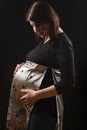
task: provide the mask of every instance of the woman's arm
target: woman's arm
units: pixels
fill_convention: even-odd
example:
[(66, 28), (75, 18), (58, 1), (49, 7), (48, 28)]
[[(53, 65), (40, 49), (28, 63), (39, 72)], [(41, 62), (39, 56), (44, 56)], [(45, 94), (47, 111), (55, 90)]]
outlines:
[(29, 107), (33, 105), (34, 105), (35, 102), (41, 99), (52, 97), (58, 95), (58, 93), (55, 87), (54, 86), (53, 84), (52, 86), (46, 87), (48, 88), (41, 89), (37, 91), (29, 89), (22, 89), (21, 92), (22, 97), (19, 99), (26, 105), (24, 106)]
[(57, 59), (59, 64), (59, 68), (61, 73), (61, 80), (59, 82), (55, 83), (56, 91), (57, 89), (58, 94), (62, 94), (68, 92), (66, 91), (70, 91), (74, 88), (75, 84), (75, 68), (74, 57), (74, 53), (73, 46), (71, 41), (65, 33), (63, 35), (62, 34), (58, 40), (59, 41), (55, 43), (54, 49), (56, 53)]

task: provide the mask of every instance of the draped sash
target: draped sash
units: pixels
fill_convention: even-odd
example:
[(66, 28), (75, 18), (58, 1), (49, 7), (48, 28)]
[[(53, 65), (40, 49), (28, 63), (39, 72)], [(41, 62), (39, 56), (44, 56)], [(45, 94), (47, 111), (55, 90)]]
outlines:
[[(37, 91), (39, 88), (44, 77), (48, 67), (41, 65), (35, 63), (30, 61), (26, 61), (24, 65), (19, 68), (15, 75), (14, 75), (12, 80), (10, 96), (9, 101), (7, 116), (6, 126), (6, 130), (27, 130), (27, 126), (29, 119), (29, 115), (31, 111), (33, 106), (27, 109), (22, 103), (20, 100), (20, 89), (24, 88), (27, 89), (27, 88), (32, 89)], [(63, 111), (63, 106), (62, 97), (63, 96), (60, 95), (56, 96), (57, 112), (58, 117), (58, 121), (56, 126), (56, 130), (62, 130)], [(52, 70), (53, 77), (54, 83), (58, 82), (62, 79), (60, 77), (61, 73), (57, 70), (53, 68), (51, 68)]]

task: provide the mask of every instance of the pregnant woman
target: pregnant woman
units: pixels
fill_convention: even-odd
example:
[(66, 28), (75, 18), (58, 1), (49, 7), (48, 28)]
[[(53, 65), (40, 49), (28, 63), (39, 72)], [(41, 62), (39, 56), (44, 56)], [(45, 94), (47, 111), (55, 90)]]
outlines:
[(32, 27), (35, 33), (41, 37), (42, 41), (30, 52), (26, 55), (26, 63), (17, 65), (14, 71), (14, 76), (12, 82), (11, 92), (8, 110), (7, 119), (7, 123), (6, 127), (10, 130), (62, 130), (63, 114), (63, 105), (62, 94), (71, 91), (75, 84), (75, 74), (74, 55), (73, 46), (71, 41), (64, 31), (62, 29), (61, 30), (59, 17), (53, 8), (47, 3), (43, 1), (35, 1), (31, 6), (26, 16), (29, 23)]

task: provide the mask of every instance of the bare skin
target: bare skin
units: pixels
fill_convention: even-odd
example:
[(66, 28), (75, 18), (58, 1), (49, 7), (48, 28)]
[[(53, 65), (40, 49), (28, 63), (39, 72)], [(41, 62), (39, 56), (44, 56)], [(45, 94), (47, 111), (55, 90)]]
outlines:
[(51, 97), (58, 95), (58, 92), (56, 90), (54, 85), (48, 87), (37, 91), (29, 89), (21, 89), (21, 94), (23, 95), (20, 99), (24, 104), (27, 108), (33, 105), (34, 105), (34, 103), (41, 99), (43, 99)]

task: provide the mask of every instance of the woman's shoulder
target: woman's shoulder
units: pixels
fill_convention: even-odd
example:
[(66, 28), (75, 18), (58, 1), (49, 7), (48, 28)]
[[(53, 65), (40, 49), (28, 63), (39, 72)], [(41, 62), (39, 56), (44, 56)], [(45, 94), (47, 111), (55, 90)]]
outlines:
[(67, 34), (63, 31), (63, 32), (60, 33), (55, 37), (53, 47), (53, 48), (57, 49), (55, 48), (60, 48), (73, 47), (73, 45), (71, 40)]

